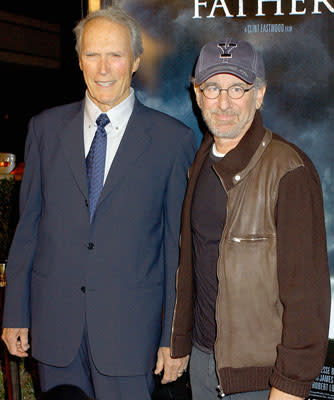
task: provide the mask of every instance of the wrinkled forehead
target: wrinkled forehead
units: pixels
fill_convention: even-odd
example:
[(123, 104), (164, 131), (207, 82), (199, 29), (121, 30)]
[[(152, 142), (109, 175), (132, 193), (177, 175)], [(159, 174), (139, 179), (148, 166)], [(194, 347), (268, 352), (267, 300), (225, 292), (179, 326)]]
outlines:
[(86, 44), (95, 44), (100, 43), (106, 45), (109, 43), (122, 45), (125, 46), (131, 46), (131, 34), (127, 26), (103, 17), (99, 17), (88, 21), (84, 27), (82, 35), (82, 47)]

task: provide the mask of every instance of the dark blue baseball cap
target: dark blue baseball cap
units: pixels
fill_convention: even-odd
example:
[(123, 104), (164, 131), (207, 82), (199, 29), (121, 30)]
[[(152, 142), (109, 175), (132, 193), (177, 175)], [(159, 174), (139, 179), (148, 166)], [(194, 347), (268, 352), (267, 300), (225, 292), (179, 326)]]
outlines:
[(258, 77), (265, 80), (265, 71), (263, 59), (261, 54), (255, 50), (253, 46), (249, 42), (242, 40), (236, 40), (231, 38), (227, 38), (217, 41), (209, 42), (202, 47), (195, 69), (195, 80), (197, 84), (200, 84), (212, 76), (221, 73), (228, 73), (236, 76), (250, 84), (254, 83), (255, 79)]

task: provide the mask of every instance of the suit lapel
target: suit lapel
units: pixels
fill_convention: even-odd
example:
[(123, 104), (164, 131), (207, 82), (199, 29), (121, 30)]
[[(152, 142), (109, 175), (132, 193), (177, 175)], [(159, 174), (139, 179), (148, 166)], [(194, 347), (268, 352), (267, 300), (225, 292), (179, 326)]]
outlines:
[(83, 127), (84, 115), (84, 100), (79, 105), (78, 112), (74, 114), (65, 126), (63, 131), (61, 134), (61, 139), (66, 157), (72, 171), (75, 180), (80, 190), (87, 199), (88, 197), (88, 189), (86, 171), (84, 147)]
[(131, 168), (136, 161), (148, 148), (151, 142), (151, 137), (149, 133), (151, 128), (149, 125), (145, 107), (143, 106), (136, 99), (134, 109), (130, 118), (122, 139), (110, 169), (102, 191), (98, 205), (105, 199), (124, 178), (127, 174), (131, 173)]

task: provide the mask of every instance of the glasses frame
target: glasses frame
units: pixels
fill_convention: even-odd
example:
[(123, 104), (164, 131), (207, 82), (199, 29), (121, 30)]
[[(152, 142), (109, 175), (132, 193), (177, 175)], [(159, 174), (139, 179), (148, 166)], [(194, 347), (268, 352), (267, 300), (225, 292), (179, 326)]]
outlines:
[[(212, 100), (216, 99), (220, 97), (222, 91), (226, 91), (229, 98), (230, 98), (233, 100), (237, 100), (241, 99), (244, 95), (255, 87), (254, 85), (249, 88), (246, 88), (246, 89), (239, 85), (232, 85), (226, 89), (222, 88), (217, 87), (219, 86), (213, 85), (209, 85), (203, 88), (199, 88), (200, 90), (206, 98)], [(210, 86), (213, 87), (211, 86), (215, 87), (219, 91), (216, 97), (208, 97), (204, 92), (204, 90)], [(229, 93), (229, 90), (234, 87), (238, 87), (242, 89), (243, 91), (242, 95), (239, 97), (231, 97)]]

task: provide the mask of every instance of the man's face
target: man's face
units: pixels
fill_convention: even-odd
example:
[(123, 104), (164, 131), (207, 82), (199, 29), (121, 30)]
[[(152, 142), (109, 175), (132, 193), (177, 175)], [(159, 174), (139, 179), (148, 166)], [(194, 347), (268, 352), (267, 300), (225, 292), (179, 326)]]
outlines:
[(230, 86), (237, 85), (247, 89), (253, 86), (231, 74), (216, 74), (200, 85), (200, 87), (194, 86), (197, 102), (202, 112), (203, 118), (212, 134), (218, 138), (231, 139), (241, 139), (243, 135), (247, 132), (253, 120), (256, 110), (261, 107), (265, 91), (265, 87), (260, 89), (253, 89), (244, 93), (243, 97), (239, 99), (232, 99), (228, 96), (226, 91), (222, 91), (217, 99), (210, 99), (206, 98), (200, 89), (210, 85), (214, 85), (219, 88), (228, 89)]
[(119, 104), (129, 95), (132, 75), (138, 68), (140, 59), (133, 60), (131, 45), (131, 37), (129, 31), (125, 26), (115, 23), (104, 18), (97, 18), (88, 22), (85, 26), (83, 31), (79, 61), (80, 69), (82, 70), (89, 96), (92, 100), (101, 110), (105, 112)]

